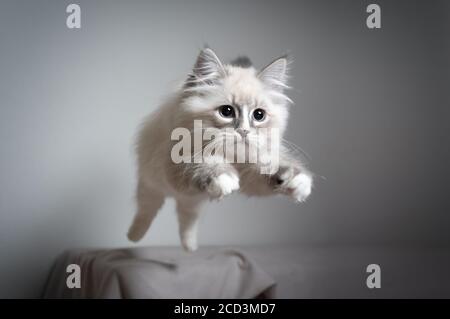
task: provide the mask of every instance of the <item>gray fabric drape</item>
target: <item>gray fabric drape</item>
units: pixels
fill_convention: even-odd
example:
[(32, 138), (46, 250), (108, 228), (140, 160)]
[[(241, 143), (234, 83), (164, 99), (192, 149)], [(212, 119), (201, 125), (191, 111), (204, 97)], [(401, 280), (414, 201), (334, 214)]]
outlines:
[[(130, 249), (95, 250), (74, 250), (66, 252), (59, 257), (50, 274), (43, 296), (45, 298), (196, 298), (269, 298), (274, 297), (275, 281), (261, 269), (257, 264), (244, 253), (238, 250), (230, 249), (219, 249), (214, 252), (187, 254), (180, 249), (150, 248), (136, 248)], [(66, 267), (71, 264), (76, 264), (80, 266), (81, 272), (81, 287), (69, 289), (66, 284), (66, 279), (71, 274), (66, 272)]]

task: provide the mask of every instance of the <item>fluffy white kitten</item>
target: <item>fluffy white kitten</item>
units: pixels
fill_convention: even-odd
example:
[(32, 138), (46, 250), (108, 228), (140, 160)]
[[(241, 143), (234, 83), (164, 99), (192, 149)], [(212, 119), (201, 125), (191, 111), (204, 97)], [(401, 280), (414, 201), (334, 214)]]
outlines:
[[(274, 194), (285, 194), (302, 203), (311, 193), (312, 183), (312, 175), (297, 158), (284, 145), (282, 135), (287, 125), (289, 100), (285, 94), (288, 60), (284, 57), (278, 58), (260, 71), (252, 67), (247, 58), (240, 58), (229, 64), (223, 64), (211, 49), (205, 48), (200, 52), (192, 72), (182, 88), (157, 110), (146, 119), (140, 132), (137, 144), (138, 165), (137, 212), (128, 234), (129, 240), (138, 241), (143, 237), (167, 197), (173, 197), (176, 202), (181, 242), (185, 250), (192, 251), (197, 250), (197, 226), (201, 204), (210, 199), (219, 199), (237, 190), (247, 195), (266, 196)], [(271, 174), (262, 174), (258, 163), (225, 163), (218, 154), (213, 154), (207, 163), (174, 163), (171, 157), (171, 150), (176, 142), (170, 138), (174, 128), (184, 127), (194, 132), (194, 120), (202, 120), (203, 127), (212, 127), (224, 133), (222, 137), (228, 136), (231, 128), (236, 138), (236, 144), (238, 149), (250, 144), (256, 144), (258, 150), (271, 139), (262, 128), (274, 128), (280, 131), (279, 139), (274, 142), (278, 144), (280, 150), (277, 170)]]

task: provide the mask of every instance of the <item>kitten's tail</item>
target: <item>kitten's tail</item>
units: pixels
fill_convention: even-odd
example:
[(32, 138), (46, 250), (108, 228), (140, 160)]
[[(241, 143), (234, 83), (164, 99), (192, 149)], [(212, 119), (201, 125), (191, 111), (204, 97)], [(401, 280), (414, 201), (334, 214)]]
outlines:
[(127, 235), (128, 239), (134, 242), (138, 241), (145, 235), (157, 213), (163, 204), (164, 202), (164, 196), (160, 193), (146, 187), (141, 183), (139, 183), (137, 193), (137, 199), (138, 209)]

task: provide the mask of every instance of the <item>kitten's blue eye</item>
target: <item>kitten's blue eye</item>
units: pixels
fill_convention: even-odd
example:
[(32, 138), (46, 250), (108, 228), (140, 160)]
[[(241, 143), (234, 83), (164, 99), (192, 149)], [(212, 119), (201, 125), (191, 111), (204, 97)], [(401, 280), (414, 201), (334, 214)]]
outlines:
[(257, 121), (263, 121), (265, 118), (266, 114), (264, 110), (259, 108), (253, 111), (253, 118)]
[(223, 105), (219, 107), (219, 112), (221, 115), (222, 116), (226, 118), (231, 118), (235, 116), (235, 112), (233, 107), (229, 105)]

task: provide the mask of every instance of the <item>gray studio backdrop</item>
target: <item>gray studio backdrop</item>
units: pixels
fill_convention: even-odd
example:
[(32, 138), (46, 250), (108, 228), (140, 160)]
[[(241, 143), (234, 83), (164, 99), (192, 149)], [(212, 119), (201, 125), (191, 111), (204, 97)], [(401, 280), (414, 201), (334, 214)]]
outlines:
[[(284, 198), (250, 199), (235, 195), (219, 204), (209, 204), (201, 224), (200, 245), (343, 245), (368, 247), (372, 245), (423, 247), (449, 244), (449, 102), (449, 5), (443, 1), (375, 1), (382, 7), (382, 29), (370, 30), (365, 26), (367, 1), (73, 1), (82, 7), (82, 26), (81, 30), (69, 30), (65, 25), (67, 1), (2, 1), (0, 8), (0, 297), (35, 297), (39, 295), (54, 258), (63, 250), (75, 247), (130, 247), (125, 235), (134, 212), (135, 170), (133, 140), (138, 124), (189, 70), (199, 49), (207, 42), (226, 61), (240, 54), (248, 54), (257, 66), (262, 66), (278, 55), (288, 52), (294, 57), (291, 96), (294, 101), (287, 137), (310, 154), (312, 170), (319, 175), (313, 195), (306, 204), (298, 205)], [(141, 245), (179, 245), (173, 202), (168, 201)]]

